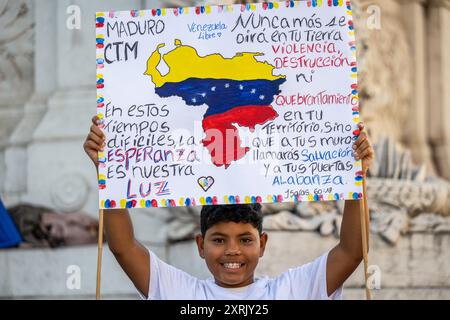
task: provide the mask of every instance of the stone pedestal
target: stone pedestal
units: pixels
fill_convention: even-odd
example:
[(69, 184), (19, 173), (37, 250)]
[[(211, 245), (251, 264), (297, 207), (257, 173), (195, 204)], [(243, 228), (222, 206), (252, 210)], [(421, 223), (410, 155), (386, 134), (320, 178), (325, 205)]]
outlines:
[[(31, 299), (95, 299), (96, 279), (97, 245), (56, 249), (10, 250), (6, 251), (0, 250), (0, 268), (2, 272), (0, 279), (0, 298)], [(104, 250), (102, 269), (101, 295), (102, 299), (139, 299), (137, 291), (106, 246)], [(66, 285), (72, 274), (68, 268), (74, 265), (80, 272), (80, 288), (74, 288)], [(166, 259), (164, 247), (149, 245), (162, 259)]]

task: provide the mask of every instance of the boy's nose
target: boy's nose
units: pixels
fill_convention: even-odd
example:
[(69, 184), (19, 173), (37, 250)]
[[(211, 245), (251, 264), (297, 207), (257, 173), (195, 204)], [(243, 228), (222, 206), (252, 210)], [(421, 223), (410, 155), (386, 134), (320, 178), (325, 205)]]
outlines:
[(240, 249), (238, 245), (231, 245), (226, 248), (225, 253), (227, 255), (237, 255), (241, 254)]
[(229, 249), (225, 251), (225, 254), (228, 255), (239, 255), (241, 254), (239, 249)]

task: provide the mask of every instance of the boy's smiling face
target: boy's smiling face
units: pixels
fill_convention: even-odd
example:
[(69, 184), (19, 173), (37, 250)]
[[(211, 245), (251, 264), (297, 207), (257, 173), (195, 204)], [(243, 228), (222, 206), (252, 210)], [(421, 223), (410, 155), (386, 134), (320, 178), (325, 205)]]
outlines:
[(260, 235), (257, 229), (251, 223), (220, 222), (210, 227), (206, 232), (204, 237), (198, 235), (196, 239), (200, 256), (204, 258), (209, 270), (213, 274), (216, 284), (220, 286), (229, 288), (247, 286), (253, 282), (254, 274), (259, 258), (263, 256), (267, 239), (267, 234), (263, 233)]

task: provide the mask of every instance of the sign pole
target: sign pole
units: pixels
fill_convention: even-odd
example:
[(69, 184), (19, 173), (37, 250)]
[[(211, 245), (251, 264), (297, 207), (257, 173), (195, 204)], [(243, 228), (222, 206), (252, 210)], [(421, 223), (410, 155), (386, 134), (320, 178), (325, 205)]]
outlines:
[(368, 250), (369, 228), (369, 216), (367, 200), (366, 187), (366, 179), (367, 178), (363, 177), (363, 199), (359, 201), (360, 203), (360, 218), (361, 224), (362, 246), (363, 253), (364, 269), (365, 282), (366, 298), (367, 300), (371, 300), (371, 294), (370, 290), (367, 285), (368, 283)]
[(97, 268), (97, 274), (96, 293), (96, 300), (100, 300), (101, 277), (102, 260), (103, 240), (103, 209), (99, 209), (99, 222), (98, 247)]

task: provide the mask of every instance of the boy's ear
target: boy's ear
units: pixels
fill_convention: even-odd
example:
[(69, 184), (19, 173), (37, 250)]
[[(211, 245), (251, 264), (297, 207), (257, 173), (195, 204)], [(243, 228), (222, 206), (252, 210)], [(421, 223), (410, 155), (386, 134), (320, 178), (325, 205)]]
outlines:
[(200, 257), (204, 259), (204, 239), (202, 235), (201, 234), (197, 234), (195, 239), (196, 241), (198, 250)]
[(260, 237), (260, 253), (259, 257), (263, 257), (265, 250), (266, 245), (268, 240), (268, 236), (267, 233), (263, 232)]

